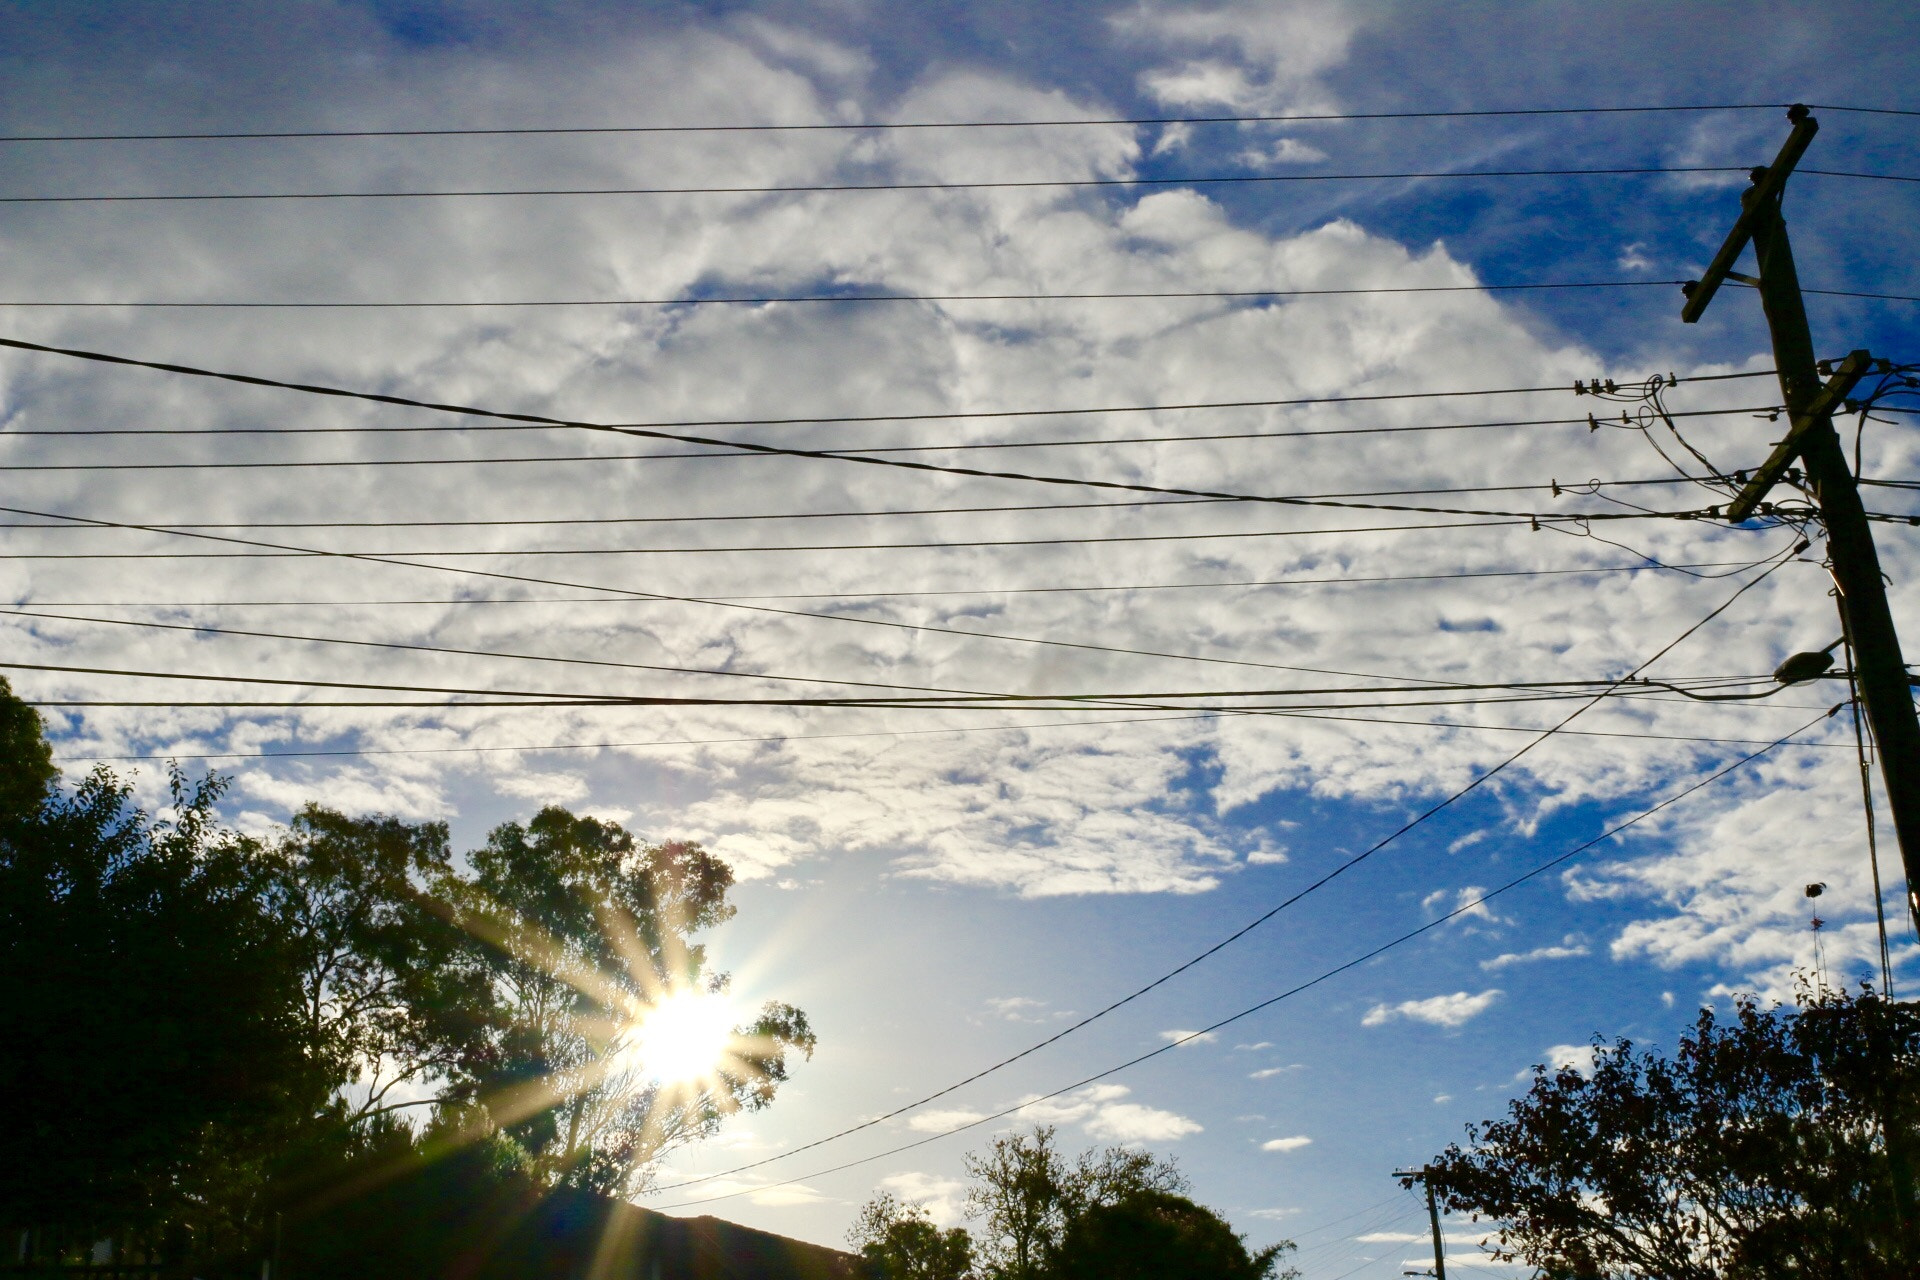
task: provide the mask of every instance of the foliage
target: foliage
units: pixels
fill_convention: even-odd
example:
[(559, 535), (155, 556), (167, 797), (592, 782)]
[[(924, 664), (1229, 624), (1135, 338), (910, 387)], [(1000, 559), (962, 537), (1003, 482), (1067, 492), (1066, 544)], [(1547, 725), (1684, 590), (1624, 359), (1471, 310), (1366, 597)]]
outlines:
[(904, 1203), (889, 1192), (882, 1192), (864, 1206), (847, 1236), (868, 1265), (873, 1280), (963, 1280), (970, 1275), (973, 1261), (971, 1238), (964, 1228), (939, 1229), (924, 1206)]
[(728, 1114), (765, 1107), (787, 1075), (787, 1052), (811, 1053), (816, 1040), (801, 1010), (769, 1002), (751, 1027), (743, 1028), (709, 1080), (694, 1087), (667, 1087), (620, 1066), (620, 1035), (661, 998), (683, 991), (724, 992), (726, 976), (705, 974), (706, 952), (690, 935), (731, 918), (731, 869), (696, 845), (682, 842), (642, 846), (620, 827), (549, 806), (526, 825), (503, 824), (471, 858), (473, 879), (455, 887), (454, 916), (469, 935), (486, 942), (495, 993), (496, 1054), (478, 1081), (492, 1116), (531, 1154), (536, 1175), (545, 1182), (627, 1194), (638, 1191), (656, 1160), (670, 1149), (711, 1134)]
[(1470, 1149), (1449, 1146), (1427, 1175), (1448, 1207), (1498, 1222), (1503, 1256), (1532, 1264), (1550, 1276), (1654, 1274), (1681, 1280), (1788, 1276), (1814, 1280), (1912, 1276), (1920, 1266), (1913, 1202), (1914, 1152), (1920, 1148), (1920, 1006), (1824, 989), (1803, 993), (1798, 1008), (1739, 1001), (1725, 1023), (1704, 1009), (1672, 1060), (1597, 1040), (1591, 1071), (1536, 1069), (1529, 1094), (1510, 1103), (1508, 1118), (1469, 1129)]
[(444, 823), (410, 824), (388, 817), (351, 818), (315, 805), (300, 811), (266, 855), (281, 918), (300, 956), (302, 991), (300, 1014), (309, 1051), (341, 1093), (340, 1120), (348, 1126), (422, 1103), (418, 1098), (395, 1098), (395, 1089), (432, 1090), (431, 1102), (466, 1097), (492, 1055), (490, 973), (470, 940), (434, 902), (456, 883)]
[(1052, 1126), (1041, 1126), (1028, 1133), (995, 1137), (984, 1154), (967, 1156), (966, 1168), (974, 1183), (967, 1196), (970, 1215), (985, 1220), (981, 1253), (992, 1275), (1010, 1280), (1031, 1280), (1044, 1274), (1069, 1224), (1092, 1208), (1115, 1204), (1140, 1193), (1179, 1194), (1189, 1187), (1172, 1161), (1160, 1161), (1145, 1152), (1120, 1148), (1084, 1152), (1070, 1164), (1056, 1146)]
[[(1085, 1151), (1070, 1160), (1057, 1146), (1052, 1126), (995, 1137), (983, 1153), (967, 1155), (969, 1217), (981, 1220), (980, 1274), (988, 1280), (1091, 1280), (1108, 1277), (1192, 1276), (1197, 1280), (1268, 1280), (1292, 1244), (1287, 1241), (1252, 1255), (1222, 1219), (1183, 1196), (1188, 1184), (1174, 1163), (1138, 1149), (1119, 1147)], [(939, 1230), (923, 1206), (905, 1204), (884, 1190), (864, 1207), (849, 1234), (877, 1280), (960, 1280), (973, 1274), (974, 1241), (964, 1229)], [(1295, 1280), (1298, 1273), (1288, 1270), (1277, 1280)]]
[(202, 1239), (240, 1232), (257, 1215), (255, 1170), (329, 1091), (305, 1053), (297, 1019), (298, 961), (278, 924), (256, 846), (216, 825), (217, 779), (194, 785), (173, 773), (171, 816), (157, 821), (133, 805), (130, 790), (102, 767), (69, 794), (45, 788), (39, 805), (10, 812), (0, 844), (0, 1055), (0, 1092), (11, 1104), (0, 1171), (0, 1221), (80, 1236), (106, 1227), (139, 1232), (189, 1228)]
[(59, 786), (39, 719), (0, 682), (0, 1044), (0, 1088), (13, 1103), (0, 1156), (0, 1228), (34, 1228), (49, 1254), (111, 1234), (211, 1275), (261, 1248), (274, 1213), (296, 1224), (435, 1162), (546, 1195), (555, 1188), (632, 1191), (668, 1148), (709, 1135), (731, 1112), (768, 1106), (788, 1074), (789, 1053), (810, 1054), (816, 1039), (800, 1010), (772, 1002), (734, 1036), (725, 1059), (705, 1079), (669, 1088), (620, 1063), (620, 1038), (665, 995), (725, 989), (694, 936), (729, 919), (730, 868), (692, 843), (642, 844), (618, 826), (547, 807), (526, 825), (506, 824), (463, 861), (451, 855), (445, 825), (304, 809), (274, 840), (256, 841), (221, 827), (216, 809), (223, 782), (172, 775), (172, 806), (157, 820), (133, 806), (131, 786), (101, 767), (69, 791)]
[[(1138, 1191), (1116, 1202), (1095, 1204), (1071, 1221), (1063, 1234), (1050, 1275), (1056, 1280), (1154, 1280), (1177, 1275), (1186, 1280), (1269, 1280), (1290, 1244), (1278, 1244), (1253, 1254), (1223, 1219), (1185, 1197), (1157, 1191)], [(1291, 1280), (1299, 1274), (1291, 1269), (1284, 1273), (1284, 1280)]]

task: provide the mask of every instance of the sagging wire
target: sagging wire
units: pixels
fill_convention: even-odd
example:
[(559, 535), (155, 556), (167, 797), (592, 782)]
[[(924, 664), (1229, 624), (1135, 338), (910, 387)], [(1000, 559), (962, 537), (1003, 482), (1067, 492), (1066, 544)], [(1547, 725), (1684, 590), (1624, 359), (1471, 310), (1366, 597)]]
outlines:
[[(1562, 522), (1540, 524), (1537, 528), (1579, 538), (1593, 540), (1627, 552), (1641, 560), (1648, 566), (1702, 580), (1711, 580), (1736, 576), (1777, 558), (1779, 553), (1772, 552), (1749, 563), (1718, 573), (1704, 573), (1666, 562), (1632, 545), (1595, 533), (1590, 523), (1575, 517)], [(1577, 492), (1628, 505), (1622, 500), (1611, 498), (1594, 487), (1604, 483), (1596, 480), (1580, 486), (1561, 485), (1556, 480), (1556, 492)], [(1793, 529), (1799, 541), (1809, 541), (1803, 522), (1781, 520), (1775, 527), (1787, 526)]]
[(1843, 597), (1836, 583), (1829, 593), (1835, 599), (1842, 626), (1842, 641), (1863, 803), (1864, 820), (1875, 905), (1883, 997), (1892, 1000), (1892, 982), (1890, 950), (1884, 906), (1884, 898), (1877, 851), (1877, 827), (1871, 780), (1872, 758), (1875, 746), (1871, 739), (1871, 727), (1865, 723), (1849, 623)]
[[(1611, 379), (1596, 378), (1589, 382), (1575, 380), (1575, 394), (1593, 396), (1631, 407), (1621, 409), (1619, 422), (1604, 421), (1596, 414), (1588, 414), (1590, 432), (1603, 427), (1638, 432), (1678, 476), (1722, 497), (1737, 492), (1737, 485), (1682, 434), (1664, 402), (1664, 392), (1681, 382), (1672, 372), (1664, 375), (1654, 374), (1639, 383), (1620, 384)], [(1695, 475), (1674, 458), (1661, 443), (1654, 429), (1656, 421), (1665, 425), (1674, 442), (1706, 470), (1706, 476)]]
[[(1908, 363), (1898, 364), (1886, 359), (1876, 360), (1876, 371), (1879, 377), (1872, 390), (1865, 395), (1851, 398), (1844, 402), (1844, 412), (1856, 414), (1856, 428), (1853, 449), (1853, 472), (1857, 481), (1863, 476), (1862, 455), (1864, 429), (1869, 420), (1891, 425), (1898, 425), (1886, 417), (1875, 417), (1872, 412), (1883, 400), (1920, 395), (1920, 365)], [(1833, 362), (1824, 361), (1818, 366), (1821, 374), (1830, 374)]]

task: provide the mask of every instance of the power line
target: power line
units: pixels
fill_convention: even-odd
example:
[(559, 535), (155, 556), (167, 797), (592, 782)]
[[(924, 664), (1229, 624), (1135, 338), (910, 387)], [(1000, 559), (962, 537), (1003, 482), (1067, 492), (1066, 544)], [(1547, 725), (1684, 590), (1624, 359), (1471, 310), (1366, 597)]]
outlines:
[[(1309, 289), (1157, 290), (1102, 292), (997, 293), (953, 294), (851, 293), (579, 299), (384, 300), (0, 300), (0, 308), (116, 309), (337, 310), (643, 307), (691, 307), (733, 305), (1069, 301), (1218, 300), (1274, 298), (1294, 298), (1665, 287), (1681, 287), (1691, 281), (1662, 279)], [(1802, 289), (1805, 294), (1899, 301), (1920, 301), (1920, 296), (1828, 289)]]
[[(749, 1171), (871, 1128), (948, 1095), (1056, 1043), (1142, 997), (1222, 951), (1306, 897), (1371, 857), (1489, 782), (1608, 696), (1605, 691), (1595, 695), (1554, 725), (1538, 733), (1511, 755), (1404, 823), (1360, 853), (1348, 859), (1215, 944), (1149, 982), (1056, 1033), (965, 1078), (904, 1105), (770, 1157), (658, 1188), (671, 1190)], [(1764, 573), (1739, 587), (1729, 598), (1641, 663), (1612, 687), (1616, 690), (1636, 677), (1713, 620), (1787, 561), (1783, 556)]]
[[(0, 347), (299, 393), (429, 410), (542, 429), (559, 428), (630, 434), (688, 428), (848, 424), (1104, 415), (1388, 402), (1421, 399), (1449, 399), (1504, 395), (1567, 393), (1566, 385), (1398, 392), (1221, 401), (1198, 401), (1145, 405), (1116, 405), (845, 415), (821, 414), (802, 416), (743, 418), (668, 419), (619, 423), (601, 423), (419, 400), (317, 384), (308, 384), (0, 337)], [(1674, 379), (1671, 385), (1774, 377), (1772, 368), (1732, 373), (1697, 375)], [(739, 448), (734, 442), (691, 438), (685, 442)]]
[[(602, 526), (869, 518), (962, 514), (1046, 512), (1218, 505), (1212, 498), (1175, 500), (1072, 503), (1068, 502), (942, 507), (698, 515), (410, 520), (245, 521), (217, 522), (154, 520), (171, 528), (199, 530), (246, 529), (463, 528)], [(0, 521), (0, 528), (79, 531), (84, 527), (57, 523)]]
[[(1499, 179), (1749, 173), (1749, 165), (1640, 166), (1491, 170), (1414, 170), (1364, 173), (1191, 175), (1178, 177), (1068, 178), (958, 182), (895, 182), (656, 187), (519, 188), (383, 191), (228, 192), (0, 196), (0, 204), (28, 206), (35, 205), (276, 202), (561, 197), (844, 194), (880, 192), (1197, 187), (1369, 181), (1461, 179)], [(1850, 179), (1918, 183), (1920, 177), (1852, 171), (1799, 168), (1797, 174)]]
[[(293, 759), (315, 758), (549, 752), (722, 745), (737, 745), (998, 732), (1024, 732), (1035, 729), (1219, 720), (1227, 713), (1209, 712), (1196, 714), (919, 729), (898, 729), (839, 733), (742, 736), (721, 738), (414, 748), (351, 748), (242, 752), (159, 752), (102, 756), (62, 756), (57, 763), (130, 762), (157, 760)], [(1314, 721), (1396, 725), (1452, 731), (1539, 733), (1538, 727), (1423, 720), (1409, 720), (1291, 711), (1270, 713), (1284, 718)], [(1560, 735), (1690, 743), (1717, 746), (1759, 745), (1765, 740), (1623, 731), (1563, 729)], [(1848, 749), (1845, 744), (1793, 740), (1783, 744), (1794, 747)]]
[(449, 573), (524, 584), (601, 592), (622, 598), (703, 605), (718, 608), (952, 635), (975, 639), (990, 638), (1012, 642), (1076, 648), (1099, 647), (1060, 640), (1013, 636), (850, 615), (815, 612), (741, 600), (681, 596), (546, 578), (430, 562), (376, 556), (363, 553), (327, 551), (224, 535), (100, 520), (93, 518), (1, 507), (0, 512), (113, 528), (134, 529), (186, 539), (252, 547), (442, 573)]
[[(1266, 496), (964, 467), (845, 452), (826, 452), (673, 432), (627, 424), (597, 423), (455, 405), (239, 374), (0, 338), (0, 346), (92, 361), (316, 395), (393, 405), (495, 420), (532, 422), (788, 457), (857, 464), (934, 473), (1116, 491), (1239, 501), (1365, 509), (1418, 510), (1424, 513), (1535, 518), (1541, 513), (1393, 507), (1360, 502), (1325, 500), (1300, 501)], [(1343, 397), (1346, 402), (1377, 399), (1433, 398), (1463, 394), (1450, 391)], [(1590, 516), (1594, 519), (1643, 519), (1644, 512), (1616, 512)], [(1757, 374), (1711, 376), (1712, 381)]]
[(1626, 280), (1417, 286), (1387, 286), (1321, 289), (1143, 290), (1119, 292), (978, 293), (968, 294), (834, 293), (628, 298), (503, 300), (291, 301), (222, 300), (0, 300), (2, 307), (90, 309), (272, 309), (276, 310), (633, 307), (683, 307), (743, 305), (867, 303), (914, 303), (1297, 298), (1442, 293), (1665, 287), (1680, 287), (1687, 280)]
[[(782, 123), (611, 125), (589, 126), (376, 129), (0, 135), (0, 144), (159, 141), (334, 139), (588, 135), (836, 132), (1077, 127), (1326, 122), (1711, 112), (1788, 109), (1788, 103), (1740, 103), (1719, 105), (1627, 106), (1228, 115), (1211, 115), (894, 122), (887, 121)], [(1814, 109), (1900, 115), (1917, 114), (1903, 111), (1810, 104)]]
[[(1295, 431), (1261, 431), (1121, 437), (1066, 437), (1049, 439), (918, 444), (910, 446), (846, 446), (821, 452), (864, 452), (884, 454), (1243, 440), (1280, 439), (1566, 425), (1618, 427), (1631, 425), (1583, 417), (1338, 427)], [(100, 437), (150, 438), (351, 436), (393, 436), (510, 433), (575, 430), (570, 424), (522, 423), (455, 424), (401, 426), (361, 424), (325, 427), (256, 426), (205, 428), (33, 428), (0, 430), (0, 438), (85, 439)], [(403, 465), (684, 459), (740, 456), (733, 450), (727, 452), (561, 455), (514, 457), (329, 461), (235, 465)], [(1773, 414), (1782, 411), (1778, 403), (1668, 413), (1673, 419)], [(1125, 412), (1258, 407), (1266, 406), (1224, 403), (1136, 408)], [(1116, 410), (1092, 409), (1054, 412), (1093, 417)], [(808, 423), (825, 424), (845, 419), (812, 419)], [(1626, 483), (1681, 483), (1676, 480), (1621, 482)], [(984, 416), (1031, 416), (1015, 413)]]
[[(1097, 692), (1020, 694), (927, 690), (927, 696), (853, 698), (687, 697), (522, 690), (453, 685), (433, 685), (87, 666), (76, 664), (0, 661), (0, 669), (194, 682), (401, 693), (422, 693), (512, 700), (470, 705), (509, 706), (680, 706), (821, 707), (875, 709), (1001, 709), (1007, 706), (1043, 704), (1051, 710), (1056, 703), (1133, 706), (1166, 702), (1190, 703), (1202, 700), (1373, 694), (1398, 697), (1412, 694), (1497, 692), (1512, 696), (1403, 701), (1366, 706), (1468, 705), (1478, 703), (1552, 700), (1586, 696), (1583, 691), (1602, 686), (1604, 696), (1646, 688), (1688, 689), (1763, 686), (1767, 697), (1780, 689), (1770, 676), (1697, 678), (1686, 687), (1674, 682), (1634, 685), (1637, 673), (1619, 679), (1481, 682), (1427, 681), (1417, 684), (1106, 693)], [(1416, 677), (1387, 677), (1411, 681)]]
[[(88, 623), (214, 635), (500, 659), (725, 677), (932, 691), (927, 687), (882, 684), (878, 682), (831, 680), (723, 669), (673, 666), (625, 661), (459, 648), (451, 646), (275, 632), (145, 620), (90, 617), (18, 608), (0, 608), (0, 616)], [(1055, 639), (1035, 640), (956, 630), (961, 635), (979, 639), (1008, 640), (1124, 655), (1242, 667), (1355, 677), (1399, 679), (1403, 677), (1266, 662), (1068, 642)], [(1416, 684), (1444, 686), (1452, 682), (1413, 677), (1403, 678)]]
[[(827, 1175), (904, 1152), (1007, 1117), (1036, 1104), (1054, 1099), (1165, 1054), (1302, 993), (1469, 912), (1567, 862), (1777, 748), (1832, 714), (1829, 710), (1779, 740), (1762, 747), (1565, 852), (1432, 920), (1309, 980), (1169, 1043), (1044, 1095), (935, 1134), (868, 1156), (772, 1185), (777, 1186)], [(754, 1168), (820, 1144), (814, 1143), (750, 1164), (654, 1189), (659, 1192), (694, 1185)], [(668, 1210), (717, 1201), (768, 1188), (758, 1186), (724, 1194), (661, 1206)], [(854, 1132), (880, 1122), (875, 1120), (844, 1132)]]
[[(1471, 579), (1731, 569), (1737, 573), (1766, 562), (1770, 556), (1751, 561), (1690, 562), (1670, 565), (1654, 561), (1637, 565), (1611, 565), (1549, 569), (1520, 569), (1356, 576), (1345, 575), (1214, 582), (1138, 583), (1014, 587), (1002, 586), (949, 590), (868, 591), (727, 595), (688, 598), (689, 602), (717, 604), (774, 600), (854, 600), (1221, 589), (1261, 589), (1274, 587), (1371, 585), (1394, 582), (1467, 580)], [(174, 601), (164, 600), (21, 600), (39, 607), (247, 608), (266, 607), (326, 608), (400, 606), (498, 606), (564, 604), (625, 605), (657, 598), (649, 596), (608, 597), (603, 595), (554, 597), (440, 597), (436, 598), (331, 600), (313, 599)], [(1713, 578), (1734, 574), (1691, 575)]]
[[(1516, 518), (1288, 530), (967, 540), (817, 544), (777, 544), (689, 547), (583, 547), (479, 549), (405, 549), (363, 553), (380, 558), (432, 556), (444, 559), (578, 557), (896, 550), (961, 549), (1151, 543), (1321, 536), (1358, 533), (1382, 533), (1479, 528), (1507, 528), (1572, 524), (1595, 518), (1592, 513), (1519, 513)], [(0, 562), (262, 559), (304, 558), (325, 553), (309, 551), (178, 551), (90, 552), (0, 552)], [(1637, 518), (1682, 518), (1672, 513), (1651, 513)], [(1633, 518), (1633, 514), (1606, 513), (1613, 519)]]

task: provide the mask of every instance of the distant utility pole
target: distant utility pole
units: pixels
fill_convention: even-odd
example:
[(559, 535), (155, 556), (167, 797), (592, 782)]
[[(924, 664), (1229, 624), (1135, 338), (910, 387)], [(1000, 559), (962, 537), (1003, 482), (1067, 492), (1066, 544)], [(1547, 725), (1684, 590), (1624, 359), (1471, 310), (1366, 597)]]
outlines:
[[(1756, 286), (1769, 326), (1778, 375), (1790, 421), (1789, 431), (1727, 509), (1727, 519), (1737, 524), (1756, 514), (1768, 490), (1799, 460), (1813, 490), (1827, 534), (1831, 572), (1838, 590), (1843, 623), (1854, 652), (1859, 690), (1880, 754), (1883, 778), (1904, 867), (1909, 915), (1920, 929), (1920, 727), (1868, 520), (1831, 417), (1874, 363), (1869, 353), (1858, 349), (1834, 365), (1823, 385), (1781, 208), (1785, 183), (1819, 127), (1804, 105), (1794, 105), (1787, 114), (1794, 128), (1771, 166), (1752, 170), (1752, 187), (1742, 195), (1742, 211), (1702, 279), (1686, 286), (1682, 320), (1696, 323), (1726, 278)], [(1746, 276), (1731, 270), (1749, 241), (1754, 245), (1758, 276)]]
[(1430, 1220), (1434, 1253), (1434, 1267), (1432, 1273), (1436, 1280), (1445, 1280), (1445, 1270), (1442, 1237), (1435, 1193), (1425, 1168), (1417, 1170), (1396, 1171), (1393, 1176), (1420, 1181), (1425, 1191)]

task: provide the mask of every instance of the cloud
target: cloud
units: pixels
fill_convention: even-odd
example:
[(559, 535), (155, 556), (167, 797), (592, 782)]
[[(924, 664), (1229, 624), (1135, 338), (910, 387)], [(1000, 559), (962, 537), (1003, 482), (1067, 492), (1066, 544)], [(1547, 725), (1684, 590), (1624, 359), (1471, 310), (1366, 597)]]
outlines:
[(1589, 947), (1570, 938), (1561, 944), (1543, 946), (1524, 952), (1505, 953), (1479, 962), (1482, 970), (1495, 971), (1515, 965), (1545, 960), (1583, 957), (1590, 954)]
[(1202, 1126), (1196, 1121), (1173, 1112), (1130, 1103), (1104, 1105), (1083, 1126), (1088, 1133), (1097, 1138), (1121, 1142), (1162, 1142), (1175, 1140), (1202, 1131)]
[(1544, 1050), (1544, 1065), (1551, 1071), (1569, 1067), (1583, 1075), (1590, 1074), (1594, 1065), (1596, 1050), (1592, 1045), (1557, 1044)]
[(803, 1184), (788, 1184), (779, 1186), (771, 1186), (751, 1192), (748, 1198), (753, 1204), (764, 1207), (790, 1207), (824, 1203), (828, 1198), (816, 1190)]
[(963, 1180), (941, 1177), (917, 1171), (910, 1171), (890, 1175), (881, 1179), (879, 1185), (883, 1189), (892, 1192), (905, 1202), (923, 1206), (936, 1223), (943, 1227), (955, 1226), (964, 1220), (967, 1185)]
[(1399, 1018), (1450, 1028), (1461, 1026), (1484, 1011), (1503, 994), (1499, 989), (1489, 989), (1476, 995), (1460, 992), (1390, 1005), (1383, 1003), (1374, 1005), (1362, 1019), (1363, 1026), (1378, 1026)]
[(1303, 1211), (1296, 1207), (1271, 1207), (1251, 1211), (1251, 1216), (1267, 1220), (1279, 1221), (1299, 1215)]
[(1350, 8), (1327, 3), (1272, 4), (1249, 0), (1202, 7), (1178, 4), (1144, 3), (1111, 19), (1117, 31), (1142, 43), (1165, 48), (1173, 57), (1140, 75), (1141, 89), (1160, 102), (1172, 106), (1222, 105), (1239, 109), (1272, 108), (1322, 101), (1314, 77), (1344, 61), (1357, 24)]
[(984, 1113), (966, 1109), (957, 1108), (917, 1112), (908, 1118), (908, 1127), (916, 1132), (931, 1133), (945, 1132), (984, 1119)]
[(1199, 1123), (1178, 1113), (1120, 1100), (1131, 1093), (1125, 1085), (1097, 1084), (1059, 1098), (1036, 1102), (1022, 1109), (1020, 1117), (1023, 1122), (1046, 1124), (1076, 1124), (1094, 1138), (1118, 1142), (1169, 1142), (1203, 1130)]
[(1235, 160), (1243, 166), (1254, 169), (1261, 169), (1283, 165), (1316, 163), (1328, 159), (1327, 152), (1293, 137), (1282, 137), (1264, 146), (1249, 148), (1238, 153)]
[(1465, 886), (1455, 891), (1437, 890), (1425, 896), (1422, 901), (1422, 907), (1430, 913), (1437, 912), (1452, 899), (1452, 905), (1448, 908), (1448, 912), (1459, 912), (1451, 918), (1457, 921), (1478, 919), (1493, 923), (1510, 923), (1504, 918), (1497, 916), (1483, 899), (1486, 892), (1483, 886)]
[(1168, 1030), (1160, 1032), (1160, 1038), (1170, 1043), (1179, 1043), (1184, 1047), (1206, 1044), (1216, 1043), (1219, 1037), (1214, 1033), (1206, 1033), (1184, 1030)]
[(1285, 1153), (1301, 1149), (1312, 1144), (1313, 1140), (1306, 1136), (1293, 1136), (1269, 1140), (1261, 1143), (1260, 1149), (1265, 1152)]

